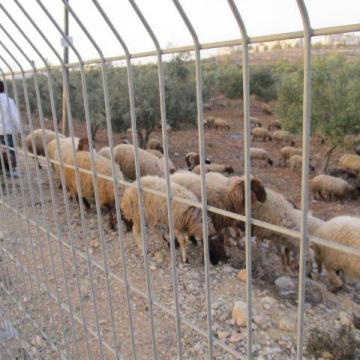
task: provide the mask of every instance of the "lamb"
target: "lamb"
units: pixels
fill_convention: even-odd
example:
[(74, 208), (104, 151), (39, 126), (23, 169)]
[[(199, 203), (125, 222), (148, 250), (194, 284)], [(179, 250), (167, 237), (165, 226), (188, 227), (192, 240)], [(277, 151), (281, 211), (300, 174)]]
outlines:
[(280, 121), (276, 120), (273, 121), (269, 124), (268, 129), (269, 131), (276, 130), (281, 130), (282, 128)]
[[(294, 209), (293, 205), (281, 194), (270, 189), (266, 188), (267, 197), (265, 202), (257, 202), (252, 211), (252, 218), (259, 220), (275, 225), (284, 227), (288, 229), (296, 230), (300, 230), (301, 210)], [(299, 246), (299, 240), (281, 233), (257, 226), (253, 226), (253, 233), (256, 237), (258, 244), (262, 239), (267, 239), (273, 242), (279, 250), (283, 245), (287, 249), (293, 251), (296, 259)], [(323, 224), (321, 220), (308, 215), (309, 224), (308, 231), (311, 235), (319, 225)], [(289, 257), (289, 253), (280, 251), (283, 266), (290, 265)]]
[[(174, 231), (180, 247), (181, 258), (183, 262), (187, 262), (186, 248), (190, 237), (194, 237), (198, 242), (203, 240), (202, 216), (201, 209), (184, 203), (173, 200), (172, 206), (174, 221)], [(151, 230), (157, 233), (160, 238), (162, 238), (158, 226), (168, 226), (168, 213), (167, 204), (164, 198), (145, 190), (148, 188), (166, 193), (166, 184), (165, 180), (156, 176), (146, 176), (141, 178), (141, 184), (144, 188), (143, 203), (146, 221)], [(138, 205), (138, 193), (136, 187), (129, 187), (124, 193), (121, 203), (122, 214), (126, 221), (133, 223), (133, 235), (141, 254), (143, 250), (140, 233), (140, 215)], [(172, 182), (171, 185), (172, 194), (176, 197), (198, 202), (198, 198), (193, 193), (177, 183)], [(216, 243), (222, 240), (215, 232), (213, 226), (210, 220), (209, 225), (209, 243)]]
[[(195, 166), (200, 164), (200, 157), (198, 153), (194, 152), (188, 152), (185, 157), (185, 161), (189, 171), (191, 171)], [(211, 164), (211, 162), (209, 159), (205, 159), (205, 164)]]
[[(209, 206), (213, 206), (225, 210), (240, 214), (244, 214), (245, 198), (245, 178), (236, 176), (228, 178), (221, 174), (214, 172), (206, 173), (207, 200)], [(183, 186), (194, 193), (197, 197), (201, 198), (201, 178), (199, 175), (189, 172), (182, 171), (176, 173), (171, 176), (171, 181)], [(265, 202), (267, 197), (265, 189), (261, 181), (255, 177), (251, 181), (251, 193), (252, 206), (257, 202)], [(220, 233), (228, 227), (236, 226), (236, 220), (211, 212), (209, 213), (216, 231)]]
[(282, 130), (278, 130), (273, 133), (273, 137), (276, 143), (288, 143), (292, 146), (296, 145), (291, 135), (288, 131)]
[(286, 146), (280, 149), (280, 164), (283, 164), (281, 165), (286, 166), (287, 160), (290, 159), (291, 156), (296, 155), (302, 155), (302, 149), (291, 146)]
[[(341, 289), (345, 284), (345, 276), (347, 277), (360, 279), (360, 264), (359, 257), (354, 254), (350, 254), (317, 244), (313, 244), (316, 256), (319, 262), (323, 264), (327, 272), (328, 278), (335, 291)], [(337, 242), (343, 245), (350, 246), (360, 250), (360, 218), (348, 216), (340, 216), (331, 219), (318, 228), (314, 235), (321, 238)]]
[(268, 104), (264, 104), (261, 106), (261, 110), (262, 110), (264, 114), (271, 115), (272, 113), (272, 111), (269, 105)]
[(216, 118), (213, 124), (213, 125), (215, 129), (226, 130), (230, 130), (230, 127), (226, 120), (220, 118)]
[[(234, 170), (232, 166), (227, 165), (223, 164), (218, 164), (215, 163), (211, 164), (206, 164), (204, 165), (205, 173), (214, 172), (230, 174), (234, 173)], [(192, 172), (196, 174), (200, 174), (201, 168), (199, 164), (192, 169)]]
[(336, 199), (342, 200), (352, 198), (355, 196), (355, 189), (351, 186), (343, 179), (323, 174), (315, 176), (311, 181), (310, 186), (315, 199), (325, 199), (329, 200)]
[(253, 148), (253, 147), (250, 149), (251, 153), (251, 159), (254, 160), (263, 160), (268, 164), (271, 166), (273, 166), (273, 161), (270, 157), (268, 153), (265, 149), (261, 148)]
[[(92, 171), (90, 151), (78, 151), (76, 154), (76, 160), (79, 170), (79, 174), (82, 198), (86, 207), (90, 209), (90, 203), (95, 201), (95, 193), (93, 181), (93, 175), (80, 171), (83, 169)], [(109, 223), (111, 228), (114, 229), (116, 224), (116, 220), (113, 215), (113, 211), (115, 203), (115, 197), (113, 185), (113, 181), (97, 176), (97, 185), (99, 197), (99, 207), (106, 209), (109, 214), (110, 219)], [(95, 164), (94, 164), (97, 174), (112, 177), (112, 164), (110, 160), (94, 153), (95, 160)], [(76, 184), (75, 170), (71, 168), (65, 167), (64, 173), (65, 175), (65, 181), (71, 197), (77, 199), (79, 202), (78, 190)], [(115, 178), (120, 181), (124, 180), (122, 173), (117, 165), (115, 168)], [(72, 156), (68, 164), (74, 166), (75, 162)], [(121, 192), (121, 187), (118, 188)]]
[[(114, 148), (114, 152), (115, 160), (120, 167), (124, 177), (132, 181), (136, 179), (135, 162), (134, 150), (134, 145), (130, 144), (119, 144)], [(161, 171), (161, 167), (160, 160), (154, 155), (145, 150), (138, 148), (139, 155), (140, 169), (141, 176), (150, 175), (163, 176), (164, 173)]]
[(359, 177), (360, 175), (360, 156), (355, 154), (345, 154), (340, 158), (339, 163), (339, 165), (340, 167), (354, 171)]
[[(302, 156), (300, 155), (292, 155), (289, 160), (289, 165), (291, 170), (294, 171), (297, 169), (301, 169), (302, 167)], [(312, 172), (313, 170), (314, 172), (315, 168), (309, 161), (309, 167)]]
[(156, 150), (162, 153), (163, 155), (163, 147), (160, 141), (154, 138), (150, 138), (147, 143), (146, 148), (150, 150)]
[(163, 153), (158, 150), (148, 149), (146, 151), (154, 155), (158, 158), (161, 159), (164, 155)]
[(258, 127), (251, 130), (251, 134), (254, 141), (261, 139), (263, 141), (269, 140), (272, 141), (272, 136), (268, 130), (262, 127)]

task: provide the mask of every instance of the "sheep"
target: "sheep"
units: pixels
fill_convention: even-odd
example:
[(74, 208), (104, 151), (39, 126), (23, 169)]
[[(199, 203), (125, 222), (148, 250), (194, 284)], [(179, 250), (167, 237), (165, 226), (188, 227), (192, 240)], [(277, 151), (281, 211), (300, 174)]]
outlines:
[(355, 154), (345, 154), (340, 158), (339, 163), (339, 165), (340, 167), (354, 171), (359, 177), (360, 175), (360, 156)]
[(280, 164), (283, 164), (281, 165), (286, 166), (287, 161), (291, 156), (296, 155), (302, 155), (302, 149), (291, 146), (286, 146), (280, 149)]
[(325, 199), (329, 200), (336, 199), (342, 200), (355, 197), (355, 189), (351, 186), (343, 179), (323, 174), (315, 176), (310, 183), (311, 190), (314, 196), (314, 199)]
[(253, 148), (253, 147), (250, 149), (251, 153), (251, 159), (254, 160), (265, 160), (268, 165), (273, 166), (273, 161), (270, 157), (268, 153), (265, 149), (261, 148)]
[(262, 123), (258, 120), (258, 118), (250, 116), (250, 123), (251, 129), (258, 127), (262, 127)]
[(230, 127), (226, 120), (220, 118), (216, 118), (213, 124), (214, 128), (217, 129), (226, 130), (230, 130)]
[[(301, 169), (302, 167), (302, 156), (300, 155), (292, 155), (289, 160), (289, 165), (291, 170), (294, 171), (297, 169)], [(309, 162), (309, 169), (312, 171), (316, 170), (315, 169), (315, 168), (312, 164), (310, 160)]]
[(332, 169), (328, 169), (327, 173), (328, 175), (341, 178), (348, 182), (350, 186), (354, 187), (357, 191), (360, 196), (360, 179), (355, 172), (352, 171), (347, 169), (339, 168), (330, 168)]
[[(341, 289), (345, 284), (345, 276), (347, 277), (360, 279), (360, 262), (358, 256), (329, 248), (329, 247), (317, 244), (313, 244), (317, 260), (321, 264), (323, 264), (327, 272), (327, 276), (334, 291)], [(314, 235), (318, 237), (339, 243), (343, 245), (350, 246), (360, 250), (360, 217), (340, 216), (331, 219), (318, 228)]]
[(275, 142), (280, 143), (288, 143), (292, 146), (296, 145), (291, 135), (288, 131), (282, 130), (278, 130), (273, 133), (273, 138)]
[(264, 128), (260, 127), (257, 127), (251, 130), (252, 139), (255, 141), (260, 139), (265, 142), (267, 140), (273, 141), (272, 140), (272, 136), (268, 130)]
[(268, 104), (264, 104), (261, 106), (261, 110), (262, 110), (264, 114), (271, 115), (272, 113), (272, 111), (269, 105)]
[[(244, 214), (245, 190), (245, 178), (236, 176), (228, 178), (221, 174), (214, 172), (206, 173), (206, 181), (207, 201), (209, 206), (213, 206), (225, 210), (234, 212), (240, 214)], [(197, 197), (201, 198), (201, 177), (191, 172), (180, 171), (171, 176), (171, 181), (183, 186), (194, 193)], [(251, 193), (252, 206), (257, 202), (266, 202), (267, 195), (263, 183), (257, 178), (251, 178)], [(223, 232), (226, 228), (236, 226), (237, 221), (228, 217), (211, 212), (209, 214), (213, 222), (215, 229), (218, 233)]]
[[(275, 225), (284, 227), (288, 229), (299, 230), (301, 221), (301, 210), (294, 209), (293, 205), (281, 194), (270, 189), (266, 188), (266, 202), (257, 202), (252, 211), (252, 218), (259, 220)], [(299, 240), (289, 236), (258, 226), (253, 226), (253, 235), (256, 236), (257, 243), (264, 239), (268, 239), (279, 249), (283, 246), (293, 251), (296, 259), (299, 246)], [(309, 230), (310, 235), (319, 225), (323, 224), (321, 220), (308, 215), (309, 225)], [(280, 251), (283, 266), (285, 269), (285, 265), (291, 265), (287, 254)]]
[(110, 147), (103, 147), (98, 151), (98, 155), (102, 156), (108, 159), (111, 159)]
[(156, 150), (162, 153), (163, 155), (163, 147), (160, 141), (154, 138), (150, 138), (147, 143), (146, 148), (150, 150)]
[[(190, 237), (194, 237), (198, 241), (202, 241), (203, 237), (203, 230), (201, 209), (195, 207), (178, 201), (173, 200), (172, 205), (174, 224), (174, 233), (180, 247), (181, 258), (184, 263), (187, 262), (186, 248)], [(165, 180), (156, 176), (146, 176), (141, 178), (141, 184), (144, 188), (143, 203), (146, 221), (150, 229), (157, 233), (160, 238), (163, 238), (159, 230), (159, 226), (168, 226), (168, 211), (167, 204), (164, 198), (146, 191), (147, 188), (166, 193), (166, 184)], [(125, 190), (121, 203), (121, 207), (122, 215), (126, 221), (132, 222), (133, 235), (141, 254), (143, 250), (140, 233), (141, 227), (138, 200), (138, 192), (136, 187), (130, 187)], [(171, 191), (174, 196), (193, 201), (198, 202), (198, 198), (193, 193), (177, 183), (171, 182)], [(210, 220), (209, 223), (209, 243), (214, 244), (222, 241), (221, 236), (217, 235)]]
[[(53, 171), (54, 175), (54, 179), (60, 179), (60, 165), (54, 162), (60, 162), (59, 152), (58, 154), (57, 140), (55, 139), (48, 143), (47, 148), (49, 159), (54, 161), (52, 164)], [(69, 136), (69, 138), (59, 138), (59, 145), (62, 156), (63, 163), (67, 165), (73, 156), (72, 140)], [(75, 137), (74, 140), (75, 147), (75, 151), (88, 151), (89, 147), (88, 138), (80, 138)]]
[[(165, 156), (162, 156), (159, 160), (159, 165), (161, 174), (165, 174)], [(174, 164), (173, 163), (169, 157), (169, 173), (172, 174), (176, 172), (176, 168)]]
[(280, 121), (276, 120), (272, 121), (268, 126), (268, 130), (271, 131), (276, 129), (277, 130), (281, 130), (282, 128)]
[[(45, 148), (48, 144), (48, 143), (56, 138), (56, 134), (54, 131), (46, 129), (42, 130), (43, 129), (36, 129), (25, 138), (25, 144), (29, 152), (36, 154), (34, 150), (36, 150), (37, 155), (44, 156), (45, 156)], [(34, 142), (36, 149), (33, 149), (32, 142), (32, 137), (34, 140)], [(58, 134), (60, 139), (64, 137), (62, 134)], [(44, 131), (44, 137), (45, 143), (43, 143), (43, 139), (42, 137)]]
[[(134, 150), (134, 145), (130, 144), (119, 144), (114, 148), (114, 152), (115, 160), (120, 167), (124, 177), (132, 181), (136, 179), (135, 162)], [(161, 170), (160, 160), (154, 155), (145, 150), (138, 148), (139, 155), (140, 169), (141, 176), (150, 175), (163, 176), (164, 174)]]
[[(191, 171), (195, 166), (200, 164), (200, 157), (198, 153), (194, 152), (188, 152), (185, 157), (185, 161), (189, 171)], [(205, 159), (205, 164), (211, 164), (211, 162), (209, 159)]]
[[(95, 165), (94, 165), (98, 176), (97, 179), (97, 185), (99, 197), (99, 204), (100, 208), (104, 208), (109, 214), (110, 221), (109, 222), (111, 229), (115, 229), (116, 220), (113, 215), (113, 211), (115, 203), (115, 198), (113, 181), (103, 178), (98, 175), (104, 175), (112, 178), (112, 164), (110, 160), (100, 155), (94, 154)], [(79, 170), (81, 193), (84, 203), (87, 208), (90, 208), (90, 203), (95, 201), (95, 193), (93, 181), (93, 175), (81, 171), (81, 169), (92, 171), (90, 151), (78, 151), (76, 154), (76, 160)], [(76, 184), (75, 170), (73, 168), (65, 167), (64, 172), (66, 185), (71, 197), (77, 199), (79, 202), (79, 196)], [(115, 166), (115, 178), (120, 181), (124, 180), (123, 175), (118, 166)], [(68, 164), (74, 166), (76, 162), (72, 156)], [(119, 187), (119, 191), (122, 191), (121, 187)]]
[(215, 123), (216, 118), (211, 116), (207, 116), (204, 122), (204, 124), (205, 126), (210, 128), (214, 126), (214, 121)]
[[(213, 164), (206, 164), (204, 165), (205, 173), (214, 172), (230, 174), (234, 173), (234, 170), (232, 166), (221, 164), (211, 163)], [(200, 174), (201, 168), (199, 164), (192, 169), (192, 172), (196, 174)]]
[(164, 155), (163, 153), (158, 150), (148, 149), (146, 149), (146, 151), (154, 155), (158, 158), (161, 159)]

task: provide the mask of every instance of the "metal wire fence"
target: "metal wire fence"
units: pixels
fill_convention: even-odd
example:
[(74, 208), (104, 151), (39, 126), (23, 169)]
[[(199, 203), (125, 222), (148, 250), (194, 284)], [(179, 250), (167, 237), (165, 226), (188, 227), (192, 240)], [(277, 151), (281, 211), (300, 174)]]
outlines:
[[(251, 225), (256, 225), (297, 239), (300, 243), (300, 258), (297, 345), (297, 359), (303, 359), (306, 250), (309, 241), (360, 256), (360, 250), (308, 235), (307, 227), (311, 96), (311, 39), (315, 36), (360, 31), (360, 23), (312, 30), (306, 7), (302, 0), (296, 0), (303, 23), (303, 31), (255, 37), (249, 37), (238, 8), (233, 0), (226, 1), (239, 28), (239, 39), (202, 44), (186, 12), (178, 0), (173, 0), (173, 4), (192, 38), (193, 44), (187, 46), (163, 49), (146, 17), (134, 0), (129, 2), (151, 39), (155, 50), (141, 53), (132, 53), (99, 1), (91, 0), (126, 55), (107, 58), (92, 35), (93, 29), (85, 26), (67, 1), (61, 0), (71, 16), (97, 51), (99, 57), (89, 60), (83, 58), (77, 47), (70, 42), (69, 46), (77, 58), (77, 62), (66, 64), (48, 37), (45, 29), (38, 24), (19, 0), (14, 0), (14, 4), (44, 41), (61, 65), (49, 65), (40, 47), (31, 39), (11, 12), (0, 3), (1, 14), (13, 23), (17, 31), (43, 62), (43, 67), (37, 67), (12, 34), (0, 23), (2, 33), (22, 55), (22, 61), (1, 41), (0, 69), (7, 94), (13, 94), (19, 115), (25, 108), (25, 113), (20, 120), (20, 139), (12, 146), (5, 137), (4, 149), (8, 160), (14, 150), (24, 170), (23, 175), (16, 179), (13, 166), (10, 162), (10, 176), (0, 188), (2, 242), (1, 247), (2, 270), (0, 283), (2, 294), (12, 306), (6, 305), (1, 314), (10, 333), (13, 325), (23, 331), (14, 335), (21, 345), (26, 343), (25, 328), (42, 336), (39, 340), (47, 343), (45, 358), (167, 358), (171, 357), (184, 358), (185, 335), (189, 333), (207, 344), (207, 358), (241, 358), (245, 355), (213, 335), (211, 272), (209, 256), (208, 211), (245, 223), (246, 254), (247, 358), (253, 358)], [(304, 75), (301, 207), (301, 225), (300, 232), (287, 229), (251, 218), (251, 201), (249, 44), (297, 38), (304, 38)], [(202, 74), (202, 51), (236, 45), (242, 45), (243, 73), (245, 208), (244, 214), (235, 213), (207, 205)], [(201, 202), (195, 202), (172, 195), (169, 167), (168, 133), (165, 98), (164, 55), (193, 51), (195, 62), (196, 82), (197, 120), (201, 175)], [(142, 187), (134, 91), (133, 60), (156, 56), (157, 61), (162, 137), (164, 149), (166, 193)], [(182, 307), (183, 292), (179, 290), (179, 267), (176, 256), (173, 209), (172, 202), (180, 202), (201, 209), (204, 253), (204, 291), (205, 317), (201, 322), (184, 315)], [(85, 69), (90, 65), (96, 65), (100, 67), (107, 132), (111, 157), (111, 176), (100, 173), (96, 166), (96, 154), (90, 150), (91, 171), (77, 165), (74, 121), (72, 114), (69, 83), (65, 69), (75, 69), (80, 72), (86, 131), (90, 149), (94, 147), (91, 132), (91, 118)], [(132, 183), (119, 178), (115, 158), (109, 94), (107, 65), (121, 60), (126, 63), (131, 125), (135, 159), (136, 181)], [(172, 300), (162, 298), (160, 293), (154, 294), (154, 279), (151, 275), (144, 208), (144, 191), (166, 199), (169, 226)], [(131, 279), (134, 257), (126, 243), (120, 209), (120, 186), (137, 188), (140, 214), (144, 277), (139, 284)], [(46, 126), (38, 77), (45, 73), (59, 160), (50, 159), (46, 145), (43, 154), (38, 154), (29, 96), (29, 86), (34, 86), (42, 143), (46, 144)], [(69, 124), (72, 156), (76, 159), (74, 165), (67, 164), (62, 156), (54, 89), (54, 72), (60, 73), (65, 90), (67, 116)], [(117, 241), (110, 244), (108, 232), (103, 223), (99, 190), (99, 181), (104, 179), (113, 183), (117, 225)], [(67, 198), (65, 169), (74, 169), (81, 215), (76, 218), (79, 230), (74, 229), (74, 204)], [(88, 215), (82, 195), (81, 174), (92, 174), (96, 214), (96, 220)], [(60, 25), (52, 15), (43, 1), (35, 0), (61, 37), (66, 37)], [(59, 164), (61, 189), (58, 189), (51, 168)], [(19, 349), (6, 346), (1, 350), (11, 358), (17, 357)], [(90, 245), (94, 238), (99, 239), (100, 254), (95, 256)], [(32, 153), (24, 144), (27, 132), (31, 134)], [(1, 161), (2, 171), (6, 173), (6, 158), (2, 152)], [(171, 346), (164, 341), (164, 333), (170, 334)], [(19, 91), (19, 83), (22, 87), (22, 97)], [(114, 262), (114, 252), (119, 260)], [(175, 320), (175, 329), (170, 325)]]

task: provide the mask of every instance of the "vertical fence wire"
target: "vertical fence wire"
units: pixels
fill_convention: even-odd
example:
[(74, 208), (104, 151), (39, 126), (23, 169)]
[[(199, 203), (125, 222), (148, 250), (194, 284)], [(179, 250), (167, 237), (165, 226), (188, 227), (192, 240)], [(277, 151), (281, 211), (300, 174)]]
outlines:
[(303, 359), (304, 324), (305, 306), (305, 297), (306, 285), (305, 281), (306, 271), (306, 253), (308, 246), (307, 217), (308, 207), (309, 167), (310, 143), (311, 109), (311, 40), (312, 32), (309, 17), (306, 6), (303, 0), (297, 0), (298, 7), (302, 19), (304, 30), (304, 74), (303, 97), (303, 122), (302, 145), (302, 171), (301, 194), (301, 224), (300, 231), (301, 235), (300, 242), (300, 256), (299, 260), (300, 264), (299, 273), (298, 323), (297, 340), (297, 360)]

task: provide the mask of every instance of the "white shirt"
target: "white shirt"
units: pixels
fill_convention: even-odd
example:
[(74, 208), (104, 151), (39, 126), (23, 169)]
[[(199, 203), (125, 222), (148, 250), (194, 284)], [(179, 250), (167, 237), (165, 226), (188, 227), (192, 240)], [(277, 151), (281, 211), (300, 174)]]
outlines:
[(0, 135), (15, 134), (20, 131), (20, 123), (18, 114), (16, 106), (14, 100), (9, 97), (4, 93), (0, 93)]

